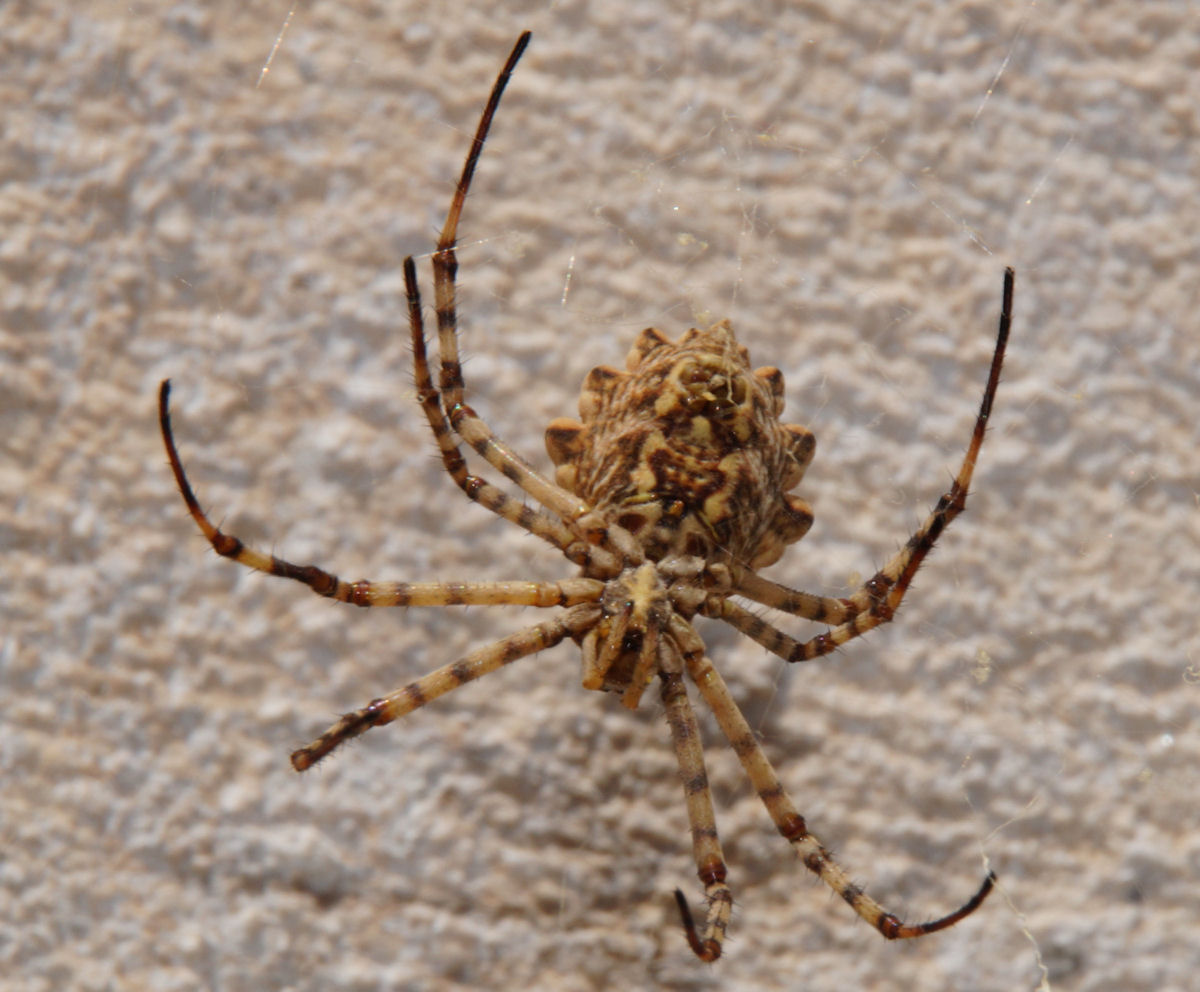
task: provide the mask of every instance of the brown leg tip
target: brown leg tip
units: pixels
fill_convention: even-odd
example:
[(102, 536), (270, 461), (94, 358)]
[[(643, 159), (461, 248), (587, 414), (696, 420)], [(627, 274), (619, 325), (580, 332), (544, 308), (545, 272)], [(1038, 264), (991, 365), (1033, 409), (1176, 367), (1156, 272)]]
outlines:
[(694, 954), (702, 961), (710, 963), (716, 961), (721, 955), (721, 945), (714, 939), (701, 940), (697, 933), (693, 918), (685, 896), (681, 890), (676, 889), (674, 894), (689, 945)]

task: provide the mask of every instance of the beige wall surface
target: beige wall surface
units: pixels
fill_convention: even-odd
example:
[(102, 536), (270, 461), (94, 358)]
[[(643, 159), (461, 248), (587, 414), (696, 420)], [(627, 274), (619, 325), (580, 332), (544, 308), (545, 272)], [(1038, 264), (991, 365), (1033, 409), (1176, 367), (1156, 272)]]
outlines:
[[(631, 3), (245, 2), (38, 4), (0, 4), (0, 985), (6, 989), (435, 990), (1177, 990), (1193, 987), (1199, 964), (1200, 787), (1200, 461), (1200, 238), (1200, 23), (1183, 3)], [(286, 758), (339, 714), (537, 618), (534, 609), (354, 610), (216, 558), (187, 516), (165, 463), (154, 411), (158, 381), (172, 377), (176, 434), (201, 500), (228, 529), (263, 548), (358, 579), (544, 578), (573, 572), (552, 549), (466, 502), (441, 471), (413, 392), (400, 260), (414, 253), (430, 298), (429, 254), (491, 80), (520, 29), (535, 33), (498, 116), (461, 228), (461, 322), (471, 403), (541, 468), (545, 422), (572, 412), (589, 368), (621, 361), (638, 331), (731, 319), (753, 359), (785, 371), (789, 416), (817, 432), (819, 453), (800, 491), (816, 507), (815, 527), (769, 574), (823, 595), (842, 595), (895, 551), (944, 489), (968, 439), (995, 331), (1004, 265), (1019, 274), (1011, 351), (967, 512), (943, 537), (896, 622), (822, 661), (790, 668), (724, 626), (702, 625), (709, 649), (810, 825), (872, 894), (911, 920), (935, 916), (963, 900), (990, 866), (1001, 887), (975, 916), (937, 937), (890, 945), (815, 881), (774, 830), (709, 715), (700, 718), (736, 903), (725, 959), (703, 966), (687, 951), (670, 893), (680, 885), (699, 906), (681, 787), (655, 692), (633, 713), (582, 687), (572, 644), (524, 660), (355, 743), (304, 776)], [(803, 637), (820, 628), (775, 616)]]

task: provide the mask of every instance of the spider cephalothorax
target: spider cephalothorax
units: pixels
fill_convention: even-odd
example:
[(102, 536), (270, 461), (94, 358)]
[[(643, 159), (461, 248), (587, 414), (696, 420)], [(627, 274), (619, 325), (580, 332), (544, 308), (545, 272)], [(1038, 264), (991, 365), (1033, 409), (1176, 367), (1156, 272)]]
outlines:
[[(813, 518), (808, 505), (791, 493), (813, 457), (814, 437), (803, 427), (781, 423), (784, 378), (774, 367), (754, 370), (727, 322), (688, 331), (674, 344), (656, 329), (642, 331), (623, 371), (601, 366), (587, 376), (580, 403), (581, 421), (556, 420), (545, 435), (557, 481), (549, 481), (504, 443), (465, 401), (458, 337), (455, 279), (457, 224), (500, 96), (530, 37), (519, 38), (488, 99), (432, 259), (441, 372), (435, 385), (427, 349), (423, 311), (413, 258), (403, 260), (417, 394), (449, 476), (468, 498), (554, 547), (579, 568), (579, 576), (555, 582), (348, 582), (315, 565), (301, 566), (251, 548), (212, 524), (191, 490), (171, 433), (168, 381), (159, 388), (159, 423), (173, 472), (192, 517), (218, 553), (254, 569), (301, 582), (323, 596), (364, 607), (510, 604), (562, 611), (473, 652), (345, 715), (317, 739), (291, 754), (294, 768), (302, 772), (343, 743), (373, 727), (390, 722), (503, 666), (569, 639), (581, 645), (585, 688), (617, 692), (630, 709), (657, 678), (679, 768), (692, 832), (693, 856), (708, 900), (704, 926), (696, 927), (682, 892), (675, 894), (690, 947), (704, 961), (720, 957), (732, 904), (696, 722), (684, 679), (685, 673), (706, 702), (777, 828), (805, 865), (887, 939), (918, 937), (949, 927), (978, 908), (994, 884), (990, 871), (973, 897), (952, 912), (925, 924), (904, 924), (851, 881), (796, 810), (692, 624), (697, 615), (728, 623), (789, 663), (818, 658), (892, 618), (921, 563), (947, 525), (962, 511), (996, 391), (1011, 319), (1013, 272), (1007, 269), (996, 345), (971, 440), (953, 484), (901, 550), (849, 597), (837, 599), (796, 591), (757, 574), (807, 531)], [(802, 641), (779, 630), (737, 599), (825, 625), (825, 631)], [(469, 471), (460, 442), (521, 490), (535, 506)]]
[(707, 560), (737, 560), (757, 569), (775, 563), (786, 546), (805, 534), (813, 521), (809, 505), (789, 492), (803, 477), (816, 443), (805, 427), (780, 423), (784, 385), (780, 371), (770, 366), (751, 371), (747, 350), (736, 342), (728, 320), (704, 330), (692, 328), (674, 343), (653, 327), (642, 332), (629, 354), (624, 372), (605, 365), (592, 370), (585, 381), (579, 407), (582, 423), (564, 418), (552, 422), (546, 433), (547, 451), (556, 465), (556, 482), (636, 537), (646, 556), (656, 561), (671, 555), (699, 556)]

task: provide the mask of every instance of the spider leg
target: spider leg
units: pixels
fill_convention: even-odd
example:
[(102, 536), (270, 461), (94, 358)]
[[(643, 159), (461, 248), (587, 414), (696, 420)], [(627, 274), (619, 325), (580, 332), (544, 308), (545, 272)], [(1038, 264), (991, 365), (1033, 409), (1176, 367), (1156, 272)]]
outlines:
[(479, 122), (441, 233), (433, 260), (435, 279), (439, 345), (442, 357), (441, 384), (447, 412), (462, 403), (464, 385), (457, 351), (456, 292), (455, 276), (457, 268), (455, 248), (458, 222), (493, 118), (513, 71), (531, 39), (531, 32), (525, 31), (520, 35), (496, 80)]
[[(592, 579), (573, 578), (555, 582), (507, 581), (448, 582), (442, 581), (408, 583), (361, 580), (353, 583), (337, 581), (337, 592), (331, 597), (365, 607), (424, 606), (432, 607), (490, 605), (512, 605), (544, 608), (555, 607), (569, 607), (598, 600), (604, 589), (604, 582)], [(350, 598), (338, 595), (344, 588), (349, 590)]]
[[(547, 479), (506, 443), (464, 401), (464, 382), (457, 338), (456, 282), (457, 260), (455, 248), (459, 220), (492, 120), (511, 75), (530, 39), (530, 32), (522, 33), (497, 78), (479, 122), (432, 259), (440, 361), (438, 384), (444, 413), (452, 429), (486, 461), (544, 507), (561, 517), (581, 541), (616, 552), (627, 561), (637, 564), (646, 560), (640, 546), (626, 530), (601, 520), (583, 500)], [(613, 575), (620, 570), (614, 559)]]
[(807, 620), (834, 625), (844, 623), (861, 609), (851, 600), (818, 596), (789, 588), (762, 577), (742, 565), (731, 562), (732, 592), (766, 606)]
[(519, 659), (554, 646), (566, 638), (580, 634), (599, 619), (600, 607), (584, 604), (572, 608), (555, 618), (533, 625), (477, 650), (422, 677), (381, 698), (377, 698), (359, 710), (346, 714), (310, 744), (293, 752), (290, 760), (296, 771), (305, 771), (341, 744), (373, 727), (389, 723), (425, 705), (440, 696)]
[[(854, 611), (849, 613), (852, 619), (806, 641), (793, 638), (759, 616), (729, 600), (704, 605), (704, 615), (724, 621), (785, 661), (794, 663), (806, 661), (832, 653), (843, 644), (885, 621), (869, 622), (869, 613)], [(865, 626), (862, 621), (865, 617), (868, 622)]]
[(434, 386), (429, 366), (420, 296), (413, 259), (410, 255), (403, 262), (414, 359), (414, 372), (419, 400), (439, 449), (445, 470), (468, 497), (492, 512), (556, 546), (578, 565), (596, 567), (615, 574), (621, 569), (610, 554), (583, 541), (557, 517), (531, 508), (480, 476), (470, 474), (441, 406), (439, 392)]
[(804, 864), (859, 915), (888, 939), (914, 938), (945, 929), (974, 912), (982, 903), (994, 885), (995, 875), (989, 871), (978, 891), (959, 908), (940, 918), (920, 924), (905, 924), (864, 892), (835, 861), (831, 853), (807, 828), (805, 821), (785, 792), (778, 777), (720, 675), (701, 648), (684, 656), (687, 669), (716, 718), (781, 835), (791, 844)]
[(160, 385), (159, 404), (160, 426), (171, 467), (189, 512), (216, 552), (252, 569), (301, 582), (321, 596), (363, 607), (476, 605), (570, 606), (599, 599), (604, 583), (590, 579), (570, 579), (559, 582), (497, 581), (471, 582), (421, 582), (413, 583), (365, 580), (349, 582), (315, 565), (299, 565), (247, 546), (238, 538), (217, 528), (201, 508), (184, 470), (174, 441), (169, 412), (169, 379)]
[[(476, 498), (467, 487), (476, 485), (460, 466), (461, 454), (443, 436), (445, 424), (496, 469), (564, 523), (574, 539), (563, 545), (566, 535), (545, 516), (529, 517), (518, 507), (505, 507), (497, 489), (487, 493), (497, 512), (561, 547), (568, 558), (601, 574), (618, 575), (624, 562), (638, 564), (645, 560), (642, 548), (629, 532), (600, 518), (585, 501), (547, 479), (504, 441), (464, 401), (465, 386), (457, 336), (456, 276), (457, 270), (456, 244), (458, 223), (492, 120), (514, 69), (530, 40), (530, 32), (522, 33), (497, 78), (479, 122), (432, 259), (440, 364), (438, 387), (444, 416), (435, 420), (428, 399), (421, 397), (448, 471), (469, 496)], [(426, 353), (414, 270), (406, 264), (406, 280), (415, 354)]]
[(588, 513), (590, 508), (583, 501), (552, 483), (498, 438), (464, 401), (464, 384), (457, 340), (456, 283), (457, 261), (455, 249), (459, 219), (494, 115), (514, 69), (530, 40), (530, 32), (524, 32), (519, 38), (496, 80), (480, 120), (432, 259), (440, 357), (439, 385), (446, 415), (454, 430), (494, 467), (543, 505), (569, 521)]
[(726, 621), (790, 663), (804, 661), (833, 651), (836, 647), (892, 619), (921, 564), (947, 526), (963, 511), (999, 382), (1011, 321), (1015, 271), (1010, 267), (1005, 270), (1002, 303), (997, 339), (981, 404), (966, 454), (949, 491), (943, 495), (927, 518), (902, 548), (871, 578), (845, 601), (823, 600), (759, 579), (752, 580), (744, 570), (735, 573), (735, 591), (759, 602), (807, 617), (827, 604), (843, 603), (844, 614), (832, 607), (825, 620), (838, 626), (805, 642), (796, 641), (729, 601), (706, 607), (706, 613)]
[(675, 895), (690, 948), (702, 961), (711, 962), (720, 957), (732, 907), (732, 894), (726, 882), (727, 869), (720, 844), (696, 717), (687, 695), (678, 651), (668, 644), (664, 644), (659, 654), (663, 661), (660, 669), (661, 693), (678, 761), (683, 784), (698, 874), (705, 887), (708, 909), (702, 937), (698, 933), (684, 894), (677, 889)]

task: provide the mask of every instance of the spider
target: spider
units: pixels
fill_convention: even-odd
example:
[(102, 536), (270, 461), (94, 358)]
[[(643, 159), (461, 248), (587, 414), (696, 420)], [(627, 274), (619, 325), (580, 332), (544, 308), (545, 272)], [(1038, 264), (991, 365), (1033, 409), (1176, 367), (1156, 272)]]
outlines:
[[(448, 692), (569, 638), (581, 647), (583, 688), (617, 693), (630, 710), (656, 680), (682, 779), (697, 871), (707, 900), (704, 924), (697, 927), (682, 890), (674, 895), (689, 946), (701, 960), (719, 958), (733, 906), (696, 720), (685, 682), (686, 674), (715, 717), (776, 827), (806, 866), (887, 939), (920, 937), (950, 927), (980, 907), (996, 881), (990, 870), (973, 896), (955, 910), (930, 922), (906, 924), (862, 891), (811, 831), (785, 790), (692, 624), (697, 616), (723, 621), (791, 664), (815, 659), (892, 619), (916, 572), (948, 524), (962, 512), (997, 388), (1011, 321), (1014, 272), (1006, 268), (998, 334), (983, 397), (966, 454), (952, 485), (902, 549), (848, 598), (830, 598), (794, 590), (758, 574), (810, 529), (814, 514), (793, 492), (814, 455), (815, 437), (803, 426), (781, 423), (784, 384), (778, 368), (752, 368), (728, 321), (687, 331), (675, 342), (653, 327), (640, 333), (623, 369), (593, 368), (582, 386), (579, 420), (556, 418), (546, 428), (546, 448), (556, 468), (553, 482), (510, 448), (466, 402), (458, 342), (455, 249), (459, 220), (496, 108), (531, 35), (521, 34), (490, 92), (432, 258), (440, 368), (435, 387), (426, 345), (423, 310), (412, 256), (403, 263), (417, 394), (446, 471), (467, 497), (558, 549), (579, 573), (562, 581), (348, 582), (315, 565), (298, 565), (254, 549), (214, 525), (200, 506), (182, 467), (169, 420), (169, 379), (159, 386), (160, 427), (171, 467), (189, 513), (217, 553), (250, 568), (303, 583), (319, 595), (363, 607), (497, 604), (559, 608), (560, 612), (452, 662), (342, 717), (314, 741), (291, 754), (292, 767), (303, 772), (349, 739), (404, 716)], [(826, 631), (804, 641), (790, 637), (741, 604), (739, 599), (827, 626)], [(460, 441), (529, 497), (533, 506), (468, 469)]]

